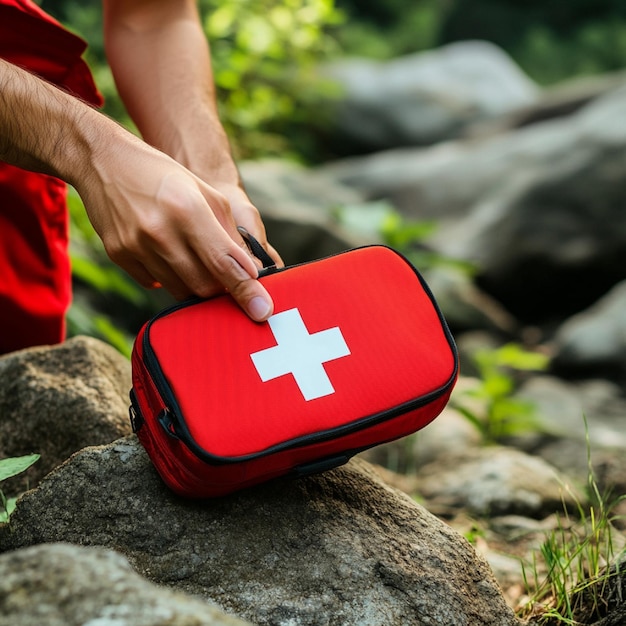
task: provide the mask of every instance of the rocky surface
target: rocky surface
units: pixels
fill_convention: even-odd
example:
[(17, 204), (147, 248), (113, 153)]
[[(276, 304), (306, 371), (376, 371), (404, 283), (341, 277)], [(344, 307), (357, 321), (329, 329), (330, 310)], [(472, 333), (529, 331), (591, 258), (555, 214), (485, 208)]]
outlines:
[(364, 461), (352, 461), (348, 466), (322, 475), (296, 481), (282, 480), (226, 498), (199, 503), (174, 497), (160, 481), (134, 435), (106, 445), (80, 451), (19, 500), (10, 525), (0, 529), (0, 550), (10, 550), (36, 544), (62, 541), (84, 545), (106, 546), (123, 553), (138, 572), (152, 581), (211, 600), (229, 612), (258, 624), (367, 624), (371, 625), (443, 623), (452, 625), (483, 624), (504, 625), (517, 623), (503, 598), (488, 566), (462, 537), (403, 494), (385, 485)]
[(30, 349), (10, 354), (0, 359), (0, 458), (13, 457), (34, 453), (41, 454), (41, 459), (24, 474), (2, 484), (6, 492), (16, 492), (35, 485), (39, 479), (74, 453), (86, 446), (110, 442), (130, 432), (128, 413), (128, 394), (130, 387), (130, 363), (109, 345), (88, 337), (76, 337), (63, 345)]
[(346, 144), (356, 150), (371, 152), (397, 146), (431, 144), (458, 136), (470, 125), (506, 114), (536, 102), (541, 90), (511, 60), (500, 48), (483, 41), (466, 41), (447, 45), (436, 50), (412, 54), (385, 62), (365, 59), (350, 59), (338, 61), (323, 69), (324, 76), (337, 83), (340, 90), (335, 106), (336, 124), (333, 128), (331, 143), (342, 153), (346, 149)]
[[(32, 558), (29, 545), (63, 542), (101, 546), (124, 554), (134, 570), (153, 583), (197, 596), (253, 623), (297, 626), (309, 624), (516, 624), (509, 606), (519, 610), (533, 591), (524, 584), (521, 563), (540, 563), (541, 547), (553, 533), (581, 533), (579, 515), (595, 503), (594, 488), (611, 505), (614, 558), (626, 545), (626, 477), (624, 324), (625, 238), (623, 200), (626, 195), (626, 92), (618, 75), (541, 93), (513, 68), (510, 75), (525, 97), (471, 108), (483, 96), (461, 86), (447, 98), (424, 97), (424, 109), (404, 98), (402, 112), (391, 107), (379, 115), (400, 115), (379, 125), (353, 124), (354, 132), (367, 131), (352, 144), (372, 148), (370, 132), (392, 128), (381, 138), (390, 149), (309, 169), (278, 161), (240, 164), (250, 195), (263, 213), (271, 240), (289, 264), (384, 239), (379, 227), (391, 207), (407, 220), (436, 220), (439, 228), (405, 250), (425, 275), (449, 321), (460, 349), (462, 374), (448, 409), (420, 433), (372, 450), (344, 468), (298, 482), (283, 481), (207, 503), (181, 501), (165, 491), (141, 449), (129, 433), (128, 412), (129, 363), (109, 347), (86, 338), (73, 339), (64, 346), (23, 351), (0, 359), (0, 457), (39, 452), (43, 458), (25, 478), (0, 485), (12, 496), (76, 453), (20, 500), (10, 526), (0, 529), (0, 550), (9, 550), (2, 562)], [(486, 447), (480, 429), (454, 407), (468, 407), (480, 419), (489, 419), (502, 377), (484, 386), (475, 356), (479, 349), (494, 349), (510, 341), (548, 356), (547, 371), (522, 373), (507, 365), (498, 371), (512, 383), (510, 400), (534, 407), (532, 423), (505, 414), (511, 428), (496, 446)], [(5, 606), (22, 606), (12, 624), (30, 626), (29, 616), (54, 595), (54, 578), (45, 582), (28, 568), (23, 581), (13, 572)], [(404, 119), (418, 127), (417, 110), (432, 112), (430, 137), (392, 139)], [(618, 580), (604, 614), (586, 615), (586, 625), (623, 624), (623, 609), (612, 602), (622, 588)], [(392, 67), (451, 67), (453, 49), (405, 61)], [(30, 570), (34, 577), (32, 613), (18, 603)], [(379, 93), (388, 102), (377, 67), (372, 69)], [(473, 263), (474, 272), (461, 271), (451, 260)], [(127, 569), (117, 555), (98, 555)], [(443, 83), (432, 82), (431, 93), (446, 89)], [(100, 607), (113, 592), (106, 583)]]
[(67, 544), (45, 544), (0, 555), (0, 626), (168, 626), (245, 626), (246, 622), (228, 615), (208, 603), (148, 582), (132, 570), (127, 560), (119, 554), (102, 548), (88, 548)]

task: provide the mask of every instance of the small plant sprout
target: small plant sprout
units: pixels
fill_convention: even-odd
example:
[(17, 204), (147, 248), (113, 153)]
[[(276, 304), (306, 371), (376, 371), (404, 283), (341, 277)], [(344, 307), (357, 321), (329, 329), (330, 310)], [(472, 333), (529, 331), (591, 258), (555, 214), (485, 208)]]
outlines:
[[(593, 475), (587, 439), (588, 463), (588, 475), (587, 488), (591, 504), (586, 508), (570, 490), (576, 504), (575, 517), (564, 508), (564, 512), (557, 516), (556, 528), (547, 535), (540, 548), (539, 557), (534, 553), (530, 563), (522, 563), (522, 572), (529, 600), (521, 610), (521, 617), (532, 618), (532, 623), (541, 626), (590, 624), (602, 619), (616, 602), (615, 596), (623, 596), (621, 579), (626, 568), (626, 549), (623, 539), (615, 532), (613, 510), (626, 496), (614, 499), (609, 492), (602, 494)], [(616, 601), (623, 602), (624, 598), (620, 597)]]
[(516, 388), (515, 373), (522, 371), (541, 371), (547, 367), (548, 357), (540, 353), (529, 351), (515, 343), (509, 343), (496, 349), (478, 349), (472, 357), (479, 374), (479, 379), (475, 387), (464, 392), (452, 402), (452, 406), (471, 422), (480, 433), (485, 444), (495, 443), (506, 437), (538, 428), (535, 412), (535, 406), (530, 402), (514, 397)]

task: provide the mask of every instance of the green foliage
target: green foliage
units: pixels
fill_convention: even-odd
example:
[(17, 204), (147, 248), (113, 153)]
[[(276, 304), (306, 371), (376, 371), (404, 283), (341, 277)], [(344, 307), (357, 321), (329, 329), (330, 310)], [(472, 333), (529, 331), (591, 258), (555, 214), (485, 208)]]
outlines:
[(504, 438), (523, 432), (536, 430), (537, 424), (534, 405), (515, 397), (516, 384), (514, 374), (521, 371), (541, 371), (548, 365), (548, 358), (544, 355), (527, 350), (515, 343), (509, 343), (496, 349), (485, 348), (476, 351), (473, 356), (473, 361), (479, 372), (479, 379), (475, 387), (461, 394), (452, 402), (452, 406), (468, 419), (481, 435), (484, 442), (488, 444), (500, 441)]
[[(238, 158), (281, 155), (297, 158), (316, 149), (310, 128), (323, 126), (322, 115), (318, 105), (322, 96), (331, 96), (337, 88), (315, 75), (318, 65), (339, 52), (331, 31), (344, 20), (333, 0), (287, 0), (278, 4), (273, 0), (199, 0), (198, 4), (210, 47), (221, 118)], [(98, 86), (105, 98), (105, 112), (134, 131), (134, 127), (117, 93), (104, 53), (101, 2), (69, 0), (44, 0), (41, 6), (89, 42), (87, 60), (94, 74)]]
[(351, 17), (334, 33), (342, 50), (350, 55), (381, 59), (389, 59), (402, 55), (434, 48), (438, 45), (438, 38), (442, 23), (446, 14), (444, 4), (437, 0), (422, 0), (414, 3), (399, 2), (394, 5), (378, 3), (376, 9), (384, 8), (386, 17), (382, 21), (376, 11), (365, 14), (359, 10), (358, 3), (350, 10)]
[(425, 244), (425, 240), (437, 230), (437, 222), (430, 220), (410, 220), (401, 215), (392, 204), (386, 201), (375, 201), (359, 204), (345, 205), (335, 208), (334, 216), (341, 225), (352, 232), (358, 233), (373, 240), (379, 240), (403, 254), (421, 271), (440, 266), (447, 266), (469, 275), (474, 271), (474, 267), (471, 263), (445, 256), (431, 249)]
[(330, 86), (325, 86), (316, 75), (316, 66), (337, 51), (335, 43), (329, 33), (330, 27), (338, 24), (342, 19), (332, 0), (288, 0), (278, 4), (272, 0), (202, 0), (200, 4), (206, 33), (211, 45), (214, 72), (221, 118), (232, 142), (237, 156), (248, 158), (272, 155), (296, 154), (291, 140), (299, 125), (316, 121), (311, 118), (312, 109)]
[(592, 504), (586, 508), (572, 492), (577, 508), (575, 519), (564, 506), (564, 514), (557, 516), (557, 528), (549, 533), (541, 545), (539, 555), (533, 553), (532, 562), (522, 562), (522, 569), (526, 590), (530, 600), (521, 611), (523, 617), (533, 617), (532, 623), (541, 626), (550, 626), (562, 624), (576, 625), (583, 623), (595, 623), (606, 614), (608, 600), (618, 576), (623, 575), (624, 559), (626, 552), (622, 540), (620, 545), (615, 541), (619, 534), (615, 532), (613, 510), (626, 496), (613, 500), (610, 493), (600, 493), (591, 465), (589, 442), (587, 440), (588, 466), (587, 490)]
[(92, 336), (108, 343), (114, 347), (123, 355), (130, 359), (132, 349), (132, 338), (126, 333), (107, 315), (103, 313), (99, 313), (87, 304), (74, 302), (67, 315), (68, 336), (85, 335)]
[(551, 30), (544, 25), (538, 25), (529, 30), (521, 42), (510, 51), (518, 63), (530, 76), (541, 84), (551, 84), (572, 76), (593, 75), (624, 68), (626, 56), (626, 18), (615, 17), (602, 22), (595, 21), (583, 25), (574, 32), (565, 34)]
[(470, 262), (446, 256), (433, 250), (422, 242), (436, 231), (438, 224), (434, 221), (424, 221), (408, 220), (396, 212), (390, 211), (381, 224), (381, 232), (384, 242), (391, 247), (400, 251), (419, 269), (423, 271), (439, 266), (444, 266), (452, 268), (467, 275), (471, 275), (475, 268)]
[[(25, 471), (37, 461), (41, 456), (37, 454), (32, 454), (19, 457), (0, 459), (0, 482), (12, 477), (16, 476)], [(0, 523), (4, 523), (8, 521), (10, 515), (14, 509), (17, 498), (6, 498), (1, 489), (0, 492)]]
[(336, 35), (345, 53), (383, 59), (432, 48), (455, 41), (481, 39), (493, 42), (509, 53), (527, 74), (541, 84), (552, 84), (575, 76), (595, 74), (624, 68), (626, 56), (626, 4), (613, 0), (580, 0), (565, 3), (560, 0), (419, 0), (408, 5), (400, 0), (387, 3), (361, 3), (354, 0), (337, 0), (350, 16)]

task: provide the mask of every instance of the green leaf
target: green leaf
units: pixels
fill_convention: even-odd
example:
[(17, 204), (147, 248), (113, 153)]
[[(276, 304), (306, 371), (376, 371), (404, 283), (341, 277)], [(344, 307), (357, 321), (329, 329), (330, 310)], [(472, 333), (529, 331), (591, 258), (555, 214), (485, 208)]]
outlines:
[(433, 234), (437, 228), (436, 222), (432, 221), (417, 221), (407, 220), (398, 213), (390, 213), (386, 217), (381, 227), (382, 234), (390, 245), (400, 249), (404, 249), (414, 243), (418, 243)]
[(455, 403), (451, 406), (467, 419), (478, 431), (481, 436), (486, 437), (487, 430), (484, 423), (474, 412), (467, 408), (461, 405)]
[(39, 454), (28, 455), (19, 457), (3, 459), (0, 460), (0, 481), (2, 481), (17, 475), (21, 473), (27, 469), (37, 461), (39, 460), (40, 456)]
[(543, 354), (526, 350), (517, 344), (513, 343), (508, 343), (497, 350), (499, 364), (508, 366), (518, 370), (534, 371), (535, 370), (544, 370), (547, 366), (550, 358)]
[(106, 266), (100, 266), (95, 261), (72, 254), (71, 258), (72, 270), (73, 276), (82, 280), (96, 290), (102, 292), (109, 292), (120, 296), (139, 306), (145, 302), (145, 293), (136, 283), (125, 276), (118, 267), (114, 265)]
[(96, 316), (94, 320), (94, 325), (98, 334), (125, 356), (130, 359), (132, 350), (132, 342), (123, 332), (116, 328), (114, 324), (105, 316)]
[(492, 398), (501, 398), (506, 396), (513, 391), (513, 380), (506, 375), (498, 372), (494, 372), (488, 376), (484, 381), (484, 389), (487, 395)]
[(233, 4), (225, 3), (214, 9), (207, 18), (205, 22), (205, 27), (210, 37), (215, 38), (224, 37), (232, 32), (234, 23), (236, 18), (236, 10)]

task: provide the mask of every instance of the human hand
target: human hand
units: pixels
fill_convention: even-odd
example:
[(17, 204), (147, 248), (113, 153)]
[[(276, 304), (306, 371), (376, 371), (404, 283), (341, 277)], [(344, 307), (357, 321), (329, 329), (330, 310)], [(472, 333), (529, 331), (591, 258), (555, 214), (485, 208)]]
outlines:
[[(177, 298), (182, 299), (193, 294), (206, 298), (227, 289), (253, 320), (262, 321), (272, 315), (273, 303), (265, 288), (257, 279), (258, 269), (237, 229), (228, 201), (225, 196), (167, 155), (152, 147), (88, 105), (16, 66), (0, 60), (0, 83), (5, 106), (0, 106), (0, 157), (8, 163), (59, 177), (73, 185), (81, 196), (89, 217), (109, 256), (142, 285), (149, 287), (158, 282)], [(257, 226), (243, 223), (254, 234), (261, 234)]]
[(97, 151), (86, 174), (76, 177), (74, 184), (83, 198), (88, 215), (110, 258), (146, 288), (159, 283), (179, 300), (193, 295), (208, 297), (227, 290), (254, 321), (265, 321), (271, 314), (274, 308), (271, 298), (261, 283), (257, 281), (258, 269), (236, 227), (242, 225), (257, 237), (278, 261), (278, 256), (267, 244), (265, 232), (258, 213), (242, 191), (228, 190), (233, 199), (230, 203), (224, 194), (207, 184), (169, 157), (137, 139), (124, 137), (120, 145), (112, 145), (108, 140), (106, 147)]
[(277, 267), (283, 267), (284, 263), (279, 254), (268, 241), (265, 228), (258, 209), (254, 206), (244, 190), (241, 182), (233, 183), (225, 183), (209, 180), (209, 183), (216, 189), (225, 196), (228, 201), (233, 218), (238, 227), (241, 226), (257, 240), (274, 261)]

